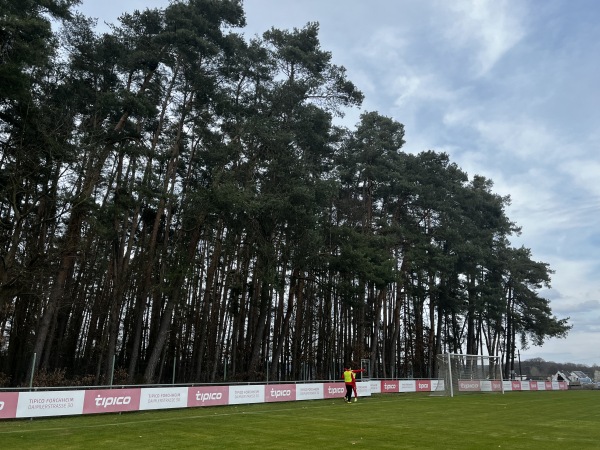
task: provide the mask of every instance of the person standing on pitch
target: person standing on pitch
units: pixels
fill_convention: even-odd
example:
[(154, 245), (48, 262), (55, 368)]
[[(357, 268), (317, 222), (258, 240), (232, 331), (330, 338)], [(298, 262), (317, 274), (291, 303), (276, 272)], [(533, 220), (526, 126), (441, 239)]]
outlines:
[(357, 392), (356, 379), (355, 374), (358, 373), (365, 372), (365, 369), (360, 369), (356, 370), (352, 370), (352, 386), (354, 394), (354, 401), (357, 402), (357, 396), (358, 398)]
[(346, 403), (350, 403), (352, 395), (353, 389), (353, 384), (354, 376), (353, 372), (351, 368), (344, 368), (343, 377), (345, 384), (346, 389), (346, 393), (344, 398)]
[(355, 373), (364, 372), (364, 369), (354, 370), (350, 367), (344, 369), (343, 377), (346, 386), (346, 390), (345, 401), (350, 404), (352, 398), (352, 394), (354, 391), (355, 399), (355, 403), (357, 400), (357, 394)]

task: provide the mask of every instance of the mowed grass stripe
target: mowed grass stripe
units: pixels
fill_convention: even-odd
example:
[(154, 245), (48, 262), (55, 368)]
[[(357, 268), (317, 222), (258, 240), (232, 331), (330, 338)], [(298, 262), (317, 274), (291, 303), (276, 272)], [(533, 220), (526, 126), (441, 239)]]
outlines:
[(358, 403), (346, 404), (342, 399), (230, 406), (69, 417), (46, 419), (0, 421), (0, 447), (4, 449), (78, 449), (82, 448), (175, 449), (195, 448), (246, 449), (392, 448), (397, 449), (596, 449), (600, 448), (600, 391), (558, 391), (554, 392), (515, 392), (502, 394), (471, 394), (452, 398), (429, 396), (425, 394), (383, 394), (359, 399)]

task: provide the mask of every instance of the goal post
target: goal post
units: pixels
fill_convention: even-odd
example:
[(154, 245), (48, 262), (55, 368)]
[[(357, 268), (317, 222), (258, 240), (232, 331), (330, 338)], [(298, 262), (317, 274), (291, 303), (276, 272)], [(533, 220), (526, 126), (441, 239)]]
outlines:
[(473, 355), (450, 353), (437, 355), (438, 371), (438, 380), (436, 388), (433, 393), (435, 395), (448, 395), (452, 397), (459, 394), (479, 392), (488, 393), (504, 393), (502, 370), (502, 364), (499, 356)]

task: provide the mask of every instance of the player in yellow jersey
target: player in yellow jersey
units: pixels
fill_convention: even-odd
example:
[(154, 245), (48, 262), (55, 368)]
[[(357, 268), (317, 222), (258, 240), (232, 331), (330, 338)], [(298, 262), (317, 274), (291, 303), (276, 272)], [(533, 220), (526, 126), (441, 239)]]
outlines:
[(354, 400), (356, 403), (357, 399), (357, 393), (355, 373), (365, 372), (365, 369), (361, 369), (353, 370), (350, 365), (348, 368), (345, 368), (342, 376), (344, 380), (346, 388), (346, 394), (344, 398), (347, 403), (350, 403), (352, 398), (352, 393), (354, 392), (355, 399)]

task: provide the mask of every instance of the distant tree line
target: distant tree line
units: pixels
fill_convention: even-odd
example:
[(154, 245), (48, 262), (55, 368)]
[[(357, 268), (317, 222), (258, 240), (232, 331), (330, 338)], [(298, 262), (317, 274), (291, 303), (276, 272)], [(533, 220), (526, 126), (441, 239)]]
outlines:
[(560, 363), (552, 361), (546, 361), (541, 358), (533, 358), (522, 361), (519, 369), (517, 361), (515, 364), (515, 369), (517, 374), (522, 370), (522, 374), (532, 379), (546, 379), (556, 374), (559, 370), (566, 372), (580, 371), (583, 372), (591, 378), (594, 379), (596, 371), (600, 371), (600, 366), (595, 364), (591, 366), (584, 364), (580, 364), (573, 362), (568, 362)]
[(3, 0), (0, 21), (0, 368), (7, 385), (22, 385), (34, 375), (59, 372), (74, 383), (84, 377), (92, 384), (107, 383), (116, 368), (124, 383), (211, 382), (222, 380), (338, 379), (343, 364), (369, 359), (374, 377), (435, 377), (437, 353), (448, 352), (501, 355), (508, 371), (516, 349), (566, 335), (569, 322), (554, 316), (547, 300), (537, 293), (550, 282), (551, 271), (547, 263), (533, 261), (529, 248), (511, 248), (509, 238), (520, 230), (505, 214), (509, 199), (492, 192), (493, 181), (477, 175), (470, 179), (444, 152), (403, 153), (404, 125), (376, 112), (364, 112), (354, 130), (336, 126), (333, 119), (363, 101), (363, 95), (320, 44), (316, 22), (294, 30), (272, 29), (250, 40), (235, 31), (246, 24), (241, 0), (176, 0), (167, 7), (123, 14), (108, 32), (97, 33), (95, 20), (72, 13), (77, 0)]

